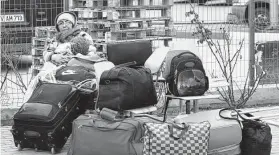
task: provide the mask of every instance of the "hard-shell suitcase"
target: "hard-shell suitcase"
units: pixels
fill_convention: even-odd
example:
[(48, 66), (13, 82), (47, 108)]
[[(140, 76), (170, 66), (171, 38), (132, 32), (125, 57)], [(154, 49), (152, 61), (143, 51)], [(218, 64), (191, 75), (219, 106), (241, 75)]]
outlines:
[(72, 130), (72, 121), (85, 111), (86, 105), (82, 104), (87, 102), (82, 102), (80, 90), (76, 88), (71, 85), (66, 84), (44, 83), (40, 83), (36, 88), (28, 101), (22, 105), (18, 112), (14, 116), (14, 124), (12, 127), (11, 131), (13, 135), (15, 144), (20, 151), (23, 148), (34, 148), (37, 150), (49, 150), (53, 153), (62, 148), (70, 135)]
[(150, 41), (137, 41), (135, 42), (130, 42), (116, 43), (112, 43), (107, 45), (107, 51), (108, 61), (110, 61), (115, 65), (123, 64), (129, 62), (135, 61), (137, 66), (143, 66), (145, 62), (149, 57), (152, 53), (152, 45)]
[[(200, 112), (189, 115), (180, 115), (175, 118), (174, 117), (174, 122), (178, 123), (189, 122), (196, 122), (209, 121), (211, 125), (209, 142), (208, 155), (237, 155), (241, 153), (240, 147), (240, 143), (242, 139), (242, 132), (241, 128), (239, 124), (236, 120), (230, 120), (224, 119), (219, 116), (219, 110), (212, 110), (208, 111)], [(224, 112), (224, 115), (229, 114)]]
[(147, 60), (146, 60), (144, 65), (145, 67), (150, 69), (152, 74), (157, 73), (160, 69), (161, 68), (164, 61), (168, 52), (169, 52), (169, 47), (159, 47), (161, 48), (157, 48)]

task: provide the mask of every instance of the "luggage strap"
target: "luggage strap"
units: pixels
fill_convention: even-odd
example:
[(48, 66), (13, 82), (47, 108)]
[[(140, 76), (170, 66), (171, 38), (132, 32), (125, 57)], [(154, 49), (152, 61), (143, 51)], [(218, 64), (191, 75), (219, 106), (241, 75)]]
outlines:
[[(238, 110), (237, 110), (234, 108), (224, 108), (219, 111), (219, 116), (224, 119), (235, 120), (240, 124), (241, 128), (243, 128), (243, 126), (240, 119), (244, 120), (242, 121), (246, 121), (249, 119), (247, 119), (242, 116), (241, 115)], [(236, 112), (236, 118), (223, 116), (221, 113), (224, 111), (226, 111), (229, 110)]]
[[(103, 108), (100, 112), (100, 117), (103, 119), (111, 121), (121, 121), (125, 119), (122, 117), (118, 118), (116, 117), (122, 115), (117, 111), (112, 110), (107, 108)], [(147, 117), (159, 122), (163, 122), (163, 121), (151, 116), (152, 115), (144, 114), (137, 114), (133, 116), (136, 117)]]

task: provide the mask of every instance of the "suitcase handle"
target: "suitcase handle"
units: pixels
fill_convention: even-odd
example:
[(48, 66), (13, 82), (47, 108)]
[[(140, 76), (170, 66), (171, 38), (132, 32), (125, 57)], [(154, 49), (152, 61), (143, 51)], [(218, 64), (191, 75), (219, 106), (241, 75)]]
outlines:
[(132, 61), (130, 62), (129, 62), (117, 65), (114, 67), (127, 67), (132, 66), (137, 64), (137, 62), (136, 61)]
[(40, 133), (35, 131), (25, 131), (24, 134), (24, 136), (28, 137), (37, 138), (41, 137)]
[(118, 112), (107, 108), (103, 108), (100, 113), (100, 117), (103, 119), (111, 121), (115, 121), (116, 119), (117, 114), (118, 116)]
[(100, 122), (102, 122), (104, 121), (99, 120), (100, 123), (98, 123), (97, 124), (98, 120), (93, 120), (92, 123), (92, 127), (93, 127), (99, 130), (104, 131), (110, 131), (114, 130), (119, 127), (122, 122), (123, 121), (119, 122), (115, 122), (114, 125), (110, 124), (106, 124)]
[[(180, 139), (184, 134), (185, 136), (186, 130), (187, 132), (190, 126), (185, 124), (186, 123), (182, 123), (183, 127), (181, 127), (176, 124), (174, 124), (168, 125), (168, 128), (170, 132), (170, 137), (172, 137), (176, 140)], [(179, 130), (182, 130), (180, 134), (176, 137), (173, 133), (173, 128), (175, 128)]]

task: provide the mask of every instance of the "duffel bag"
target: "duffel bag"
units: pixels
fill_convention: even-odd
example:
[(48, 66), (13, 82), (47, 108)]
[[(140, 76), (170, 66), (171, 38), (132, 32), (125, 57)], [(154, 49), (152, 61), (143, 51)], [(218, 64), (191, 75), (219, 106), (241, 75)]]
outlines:
[[(242, 140), (240, 144), (241, 152), (241, 154), (246, 155), (270, 155), (272, 146), (272, 135), (270, 126), (268, 124), (258, 120), (247, 119), (242, 116), (236, 109), (232, 108), (224, 108), (219, 111), (219, 114), (221, 118), (228, 119), (237, 120), (243, 126), (242, 131)], [(227, 110), (231, 110), (237, 114), (237, 118), (233, 118), (224, 116), (223, 117), (222, 112)]]
[(143, 139), (144, 141), (143, 155), (153, 155), (157, 154), (164, 155), (166, 154), (171, 155), (207, 155), (208, 144), (210, 131), (210, 123), (206, 121), (205, 122), (195, 123), (170, 124), (168, 123), (144, 123), (144, 131), (145, 131)]
[(142, 67), (137, 68), (121, 67), (118, 66), (102, 73), (99, 83), (99, 91), (97, 103), (97, 108), (101, 109), (106, 108), (118, 111), (120, 111), (132, 109), (139, 108), (156, 104), (157, 102), (156, 92), (154, 86), (151, 73), (149, 69)]
[(143, 148), (143, 142), (142, 144), (141, 139), (143, 132), (142, 123), (138, 120), (130, 118), (119, 121), (118, 122), (114, 121), (109, 121), (101, 118), (100, 115), (94, 114), (90, 114), (86, 115), (80, 115), (77, 119), (73, 121), (73, 129), (70, 150), (69, 148), (68, 155), (141, 155)]

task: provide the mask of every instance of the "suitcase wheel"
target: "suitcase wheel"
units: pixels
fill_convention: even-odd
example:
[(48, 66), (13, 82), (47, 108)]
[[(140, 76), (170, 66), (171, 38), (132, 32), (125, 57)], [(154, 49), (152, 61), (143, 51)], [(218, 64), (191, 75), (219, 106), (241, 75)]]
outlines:
[(51, 153), (54, 154), (56, 153), (56, 151), (54, 147), (51, 148)]
[(23, 149), (21, 145), (22, 144), (17, 144), (17, 150), (20, 151)]

